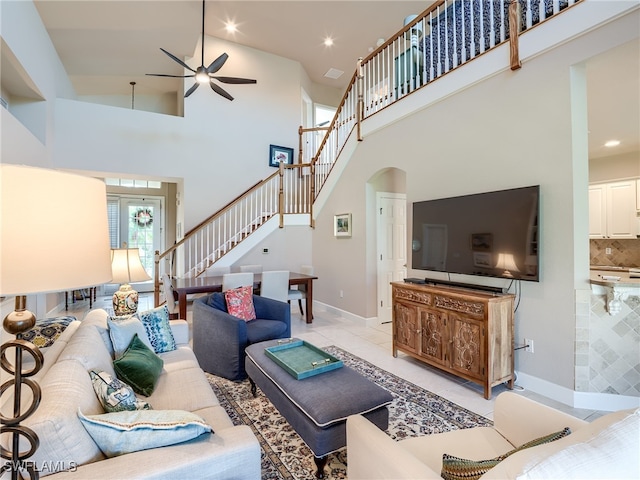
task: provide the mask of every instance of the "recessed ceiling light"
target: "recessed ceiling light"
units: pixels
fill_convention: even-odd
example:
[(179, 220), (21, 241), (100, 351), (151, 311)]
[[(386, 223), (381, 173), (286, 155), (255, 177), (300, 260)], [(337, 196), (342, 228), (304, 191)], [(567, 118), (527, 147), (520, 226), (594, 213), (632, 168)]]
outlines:
[(329, 47), (333, 45), (333, 39), (330, 37), (326, 37), (323, 42), (326, 47)]
[(606, 147), (614, 147), (620, 145), (621, 142), (618, 140), (609, 140), (611, 141), (607, 141), (604, 145)]
[(225, 28), (228, 33), (234, 33), (237, 31), (237, 27), (236, 25), (233, 21), (229, 21), (225, 23)]

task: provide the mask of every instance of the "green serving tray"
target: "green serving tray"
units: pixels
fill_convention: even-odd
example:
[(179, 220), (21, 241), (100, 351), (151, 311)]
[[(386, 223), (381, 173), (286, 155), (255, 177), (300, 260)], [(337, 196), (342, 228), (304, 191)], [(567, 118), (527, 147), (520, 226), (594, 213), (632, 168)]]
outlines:
[(337, 369), (343, 366), (343, 362), (324, 351), (305, 341), (295, 339), (279, 341), (281, 344), (271, 347), (265, 348), (265, 354), (273, 360), (291, 375), (295, 378), (299, 380)]

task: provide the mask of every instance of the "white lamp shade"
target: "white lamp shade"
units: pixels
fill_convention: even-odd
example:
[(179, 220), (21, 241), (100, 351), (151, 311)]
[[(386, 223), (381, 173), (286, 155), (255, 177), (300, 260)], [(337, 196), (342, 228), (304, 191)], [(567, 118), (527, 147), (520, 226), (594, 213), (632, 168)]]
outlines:
[(69, 173), (26, 166), (0, 164), (0, 295), (6, 296), (61, 291), (84, 288), (105, 283), (111, 281), (111, 271), (106, 196), (106, 188), (102, 181)]
[(133, 282), (138, 282), (152, 279), (144, 269), (139, 256), (139, 251), (136, 247), (129, 249), (112, 249), (111, 254), (112, 260), (111, 264), (112, 274), (112, 283), (127, 284)]
[(513, 272), (518, 272), (519, 270), (515, 262), (513, 254), (507, 253), (499, 253), (496, 268), (502, 269)]

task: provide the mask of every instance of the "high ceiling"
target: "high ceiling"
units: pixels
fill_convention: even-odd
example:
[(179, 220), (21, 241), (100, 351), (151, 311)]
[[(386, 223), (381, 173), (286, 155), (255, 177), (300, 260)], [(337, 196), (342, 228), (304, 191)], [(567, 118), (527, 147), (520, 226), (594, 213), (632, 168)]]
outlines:
[[(135, 81), (137, 94), (154, 94), (181, 90), (183, 86), (180, 80), (146, 76), (145, 73), (183, 74), (182, 68), (159, 50), (160, 46), (182, 59), (194, 55), (201, 34), (202, 2), (189, 0), (176, 1), (154, 0), (36, 0), (35, 4), (78, 95), (114, 95), (131, 93), (130, 81)], [(344, 90), (355, 69), (358, 57), (367, 56), (378, 40), (388, 38), (401, 29), (406, 16), (424, 11), (432, 1), (337, 1), (331, 0), (267, 1), (208, 1), (206, 3), (205, 34), (299, 61), (314, 82)], [(636, 41), (595, 58), (587, 64), (590, 143), (590, 158), (640, 150), (640, 88), (640, 43)], [(616, 150), (603, 148), (604, 141), (615, 138), (623, 142)], [(323, 76), (331, 68), (345, 72), (335, 80)], [(238, 30), (234, 35), (225, 31), (225, 21), (236, 22)], [(205, 64), (211, 63), (221, 52), (205, 52)], [(322, 43), (329, 35), (335, 44), (327, 48)], [(237, 75), (251, 77), (251, 71)]]

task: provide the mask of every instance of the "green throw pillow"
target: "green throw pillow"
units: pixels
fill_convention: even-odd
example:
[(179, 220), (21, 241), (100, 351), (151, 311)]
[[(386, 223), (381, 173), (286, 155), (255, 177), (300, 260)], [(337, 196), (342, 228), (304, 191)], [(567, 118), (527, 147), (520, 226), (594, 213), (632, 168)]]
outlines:
[(212, 428), (200, 417), (190, 412), (177, 410), (146, 410), (124, 411), (95, 415), (84, 415), (78, 409), (78, 416), (86, 430), (107, 458), (137, 451), (171, 445), (187, 441), (209, 432), (213, 433)]
[(570, 434), (571, 430), (567, 427), (560, 431), (530, 441), (514, 449), (495, 458), (486, 460), (472, 460), (464, 459), (447, 454), (443, 454), (443, 464), (441, 473), (441, 477), (445, 480), (476, 480), (478, 479), (501, 461), (513, 454), (525, 449), (557, 440)]
[(161, 373), (163, 366), (163, 360), (159, 357), (140, 340), (137, 334), (135, 334), (129, 346), (122, 356), (113, 362), (114, 369), (118, 378), (132, 387), (135, 392), (148, 397), (154, 391), (156, 383)]

